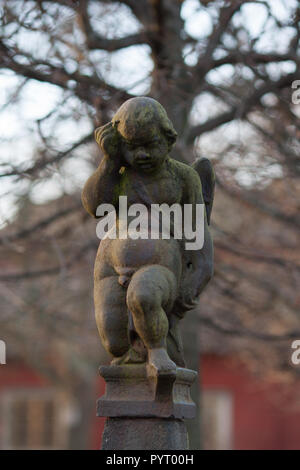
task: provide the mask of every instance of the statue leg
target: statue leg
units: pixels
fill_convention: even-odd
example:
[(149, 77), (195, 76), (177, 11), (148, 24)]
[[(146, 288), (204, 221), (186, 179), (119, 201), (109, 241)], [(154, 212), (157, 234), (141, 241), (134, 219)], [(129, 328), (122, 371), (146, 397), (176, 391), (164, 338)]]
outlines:
[(128, 325), (128, 317), (126, 301), (126, 289), (119, 284), (118, 279), (118, 275), (113, 275), (104, 278), (95, 280), (95, 292), (94, 296), (95, 302), (95, 313), (97, 326), (102, 343), (106, 350), (115, 357), (121, 357), (129, 350)]
[(127, 289), (127, 304), (132, 315), (135, 328), (138, 334), (144, 343), (148, 351), (148, 361), (158, 373), (173, 371), (176, 367), (175, 363), (169, 358), (166, 348), (166, 342), (169, 326), (169, 321), (167, 315), (171, 310), (177, 293), (177, 282), (173, 273), (167, 267), (156, 265), (142, 267), (133, 276)]

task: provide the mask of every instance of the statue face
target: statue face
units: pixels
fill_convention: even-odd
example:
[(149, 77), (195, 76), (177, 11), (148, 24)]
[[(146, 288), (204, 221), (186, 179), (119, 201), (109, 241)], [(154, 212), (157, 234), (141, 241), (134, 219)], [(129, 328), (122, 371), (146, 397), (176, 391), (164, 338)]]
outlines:
[(143, 131), (143, 135), (138, 135), (138, 133), (132, 137), (134, 138), (127, 139), (123, 136), (122, 152), (125, 159), (128, 164), (138, 171), (149, 173), (155, 172), (156, 170), (160, 168), (166, 159), (168, 154), (168, 141), (158, 128), (154, 133), (153, 131), (153, 127), (149, 133)]
[(154, 172), (160, 168), (166, 159), (170, 148), (170, 135), (168, 140), (166, 133), (168, 131), (177, 135), (171, 124), (163, 107), (156, 101), (151, 98), (145, 97), (136, 97), (128, 100), (121, 106), (112, 119), (113, 126), (116, 128), (122, 139), (122, 153), (127, 163), (138, 171), (146, 173), (150, 173)]

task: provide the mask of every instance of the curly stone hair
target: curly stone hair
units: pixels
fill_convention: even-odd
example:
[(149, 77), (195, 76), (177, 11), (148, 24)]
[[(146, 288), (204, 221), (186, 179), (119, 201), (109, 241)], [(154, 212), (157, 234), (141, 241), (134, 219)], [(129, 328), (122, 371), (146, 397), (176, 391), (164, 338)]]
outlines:
[(148, 97), (136, 97), (130, 99), (123, 103), (114, 116), (112, 120), (113, 124), (117, 127), (120, 133), (129, 137), (133, 137), (137, 127), (141, 133), (145, 128), (145, 133), (149, 126), (159, 125), (162, 132), (166, 137), (169, 144), (169, 149), (173, 146), (177, 138), (177, 134), (170, 119), (169, 119), (165, 110), (161, 104), (152, 98)]

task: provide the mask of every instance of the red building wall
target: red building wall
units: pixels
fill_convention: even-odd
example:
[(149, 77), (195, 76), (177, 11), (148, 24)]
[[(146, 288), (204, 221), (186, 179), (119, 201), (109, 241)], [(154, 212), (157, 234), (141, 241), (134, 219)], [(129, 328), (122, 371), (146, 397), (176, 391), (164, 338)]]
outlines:
[(232, 412), (233, 427), (232, 446), (234, 450), (247, 449), (300, 449), (300, 380), (297, 384), (277, 385), (262, 382), (255, 379), (236, 359), (224, 358), (213, 356), (204, 356), (201, 362), (202, 385), (204, 390), (224, 390), (231, 394), (233, 403)]
[[(242, 449), (300, 449), (300, 380), (297, 384), (279, 385), (264, 383), (254, 378), (241, 364), (236, 358), (223, 358), (205, 355), (201, 361), (201, 376), (203, 391), (224, 391), (231, 395), (232, 399), (232, 448), (237, 450)], [(51, 387), (51, 383), (31, 369), (23, 365), (11, 364), (9, 367), (1, 365), (0, 374), (0, 392), (11, 389), (32, 388), (44, 388)], [(90, 448), (98, 450), (101, 446), (101, 440), (105, 419), (93, 417), (90, 435)], [(100, 377), (97, 381), (96, 391), (94, 396), (95, 406), (97, 398), (104, 394), (104, 382)]]
[(45, 387), (50, 385), (48, 381), (42, 376), (36, 372), (22, 363), (15, 362), (8, 365), (4, 365), (0, 366), (0, 391), (10, 388), (38, 387)]

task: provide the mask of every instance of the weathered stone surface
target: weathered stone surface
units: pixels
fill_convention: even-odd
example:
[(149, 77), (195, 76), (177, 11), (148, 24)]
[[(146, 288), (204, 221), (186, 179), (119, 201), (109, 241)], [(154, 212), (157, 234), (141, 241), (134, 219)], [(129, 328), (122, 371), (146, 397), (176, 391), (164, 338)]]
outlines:
[[(208, 159), (199, 160), (192, 166), (176, 161), (168, 155), (178, 136), (163, 107), (154, 99), (143, 97), (136, 97), (125, 102), (110, 122), (95, 130), (95, 137), (104, 155), (99, 167), (86, 183), (82, 193), (83, 204), (88, 213), (95, 217), (99, 215), (97, 209), (100, 204), (110, 204), (110, 210), (117, 214), (113, 231), (119, 234), (114, 238), (107, 236), (101, 240), (95, 263), (94, 278), (94, 296), (96, 320), (100, 337), (106, 350), (113, 356), (112, 365), (100, 368), (100, 372), (106, 381), (106, 395), (98, 400), (98, 416), (108, 417), (103, 438), (103, 449), (188, 449), (186, 428), (182, 419), (195, 416), (195, 406), (190, 397), (190, 387), (196, 376), (196, 372), (185, 369), (179, 323), (187, 311), (195, 308), (200, 294), (213, 274), (213, 246), (208, 227), (212, 208), (214, 192), (214, 172)], [(202, 247), (188, 250), (186, 246), (189, 240), (181, 221), (175, 220), (170, 224), (170, 234), (168, 238), (162, 236), (162, 227), (158, 228), (157, 237), (152, 236), (151, 218), (148, 213), (154, 206), (162, 208), (162, 204), (170, 209), (176, 203), (183, 214), (187, 204), (192, 208), (191, 225), (189, 229), (195, 232), (197, 225), (197, 209), (205, 204), (204, 222), (204, 242)], [(147, 236), (132, 238), (128, 228), (133, 217), (129, 213), (125, 229), (120, 207), (122, 195), (126, 199), (128, 206), (139, 204), (146, 208), (147, 226), (142, 228)], [(179, 228), (182, 233), (181, 239), (174, 234)]]
[[(199, 295), (212, 276), (213, 264), (213, 249), (208, 224), (213, 201), (214, 185), (214, 176), (211, 164), (207, 159), (198, 160), (193, 167), (172, 159), (169, 154), (177, 135), (163, 107), (155, 100), (145, 97), (136, 97), (125, 102), (109, 123), (95, 130), (95, 137), (104, 155), (99, 167), (86, 183), (82, 193), (83, 205), (90, 214), (97, 218), (97, 207), (102, 203), (111, 204), (118, 214), (120, 196), (126, 196), (129, 204), (138, 203), (148, 208), (166, 203), (170, 208), (173, 204), (179, 204), (184, 212), (184, 204), (190, 204), (193, 208), (193, 230), (196, 226), (196, 205), (205, 204), (206, 212), (204, 219), (204, 244), (201, 249), (189, 250), (185, 248), (185, 239), (178, 240), (174, 235), (175, 221), (171, 228), (170, 239), (154, 239), (150, 234), (148, 239), (132, 239), (128, 236), (115, 239), (105, 238), (101, 241), (95, 262), (94, 291), (96, 321), (101, 339), (108, 352), (112, 354), (115, 364), (149, 363), (157, 374), (166, 373), (185, 366), (178, 323), (188, 310), (195, 308)], [(118, 217), (116, 228), (121, 228), (122, 220)]]
[(186, 369), (177, 368), (175, 373), (171, 375), (158, 376), (155, 374), (151, 375), (151, 371), (147, 370), (146, 365), (139, 365), (111, 366), (104, 366), (100, 367), (100, 375), (106, 380), (106, 392), (105, 396), (99, 399), (97, 405), (97, 415), (109, 417), (156, 417), (181, 419), (188, 418), (194, 418), (196, 411), (195, 405), (191, 399), (190, 394), (190, 388), (197, 376), (197, 372)]
[(176, 419), (170, 419), (150, 418), (146, 419), (140, 418), (108, 418), (106, 422), (102, 440), (102, 450), (188, 450), (188, 437), (185, 424), (183, 421)]

